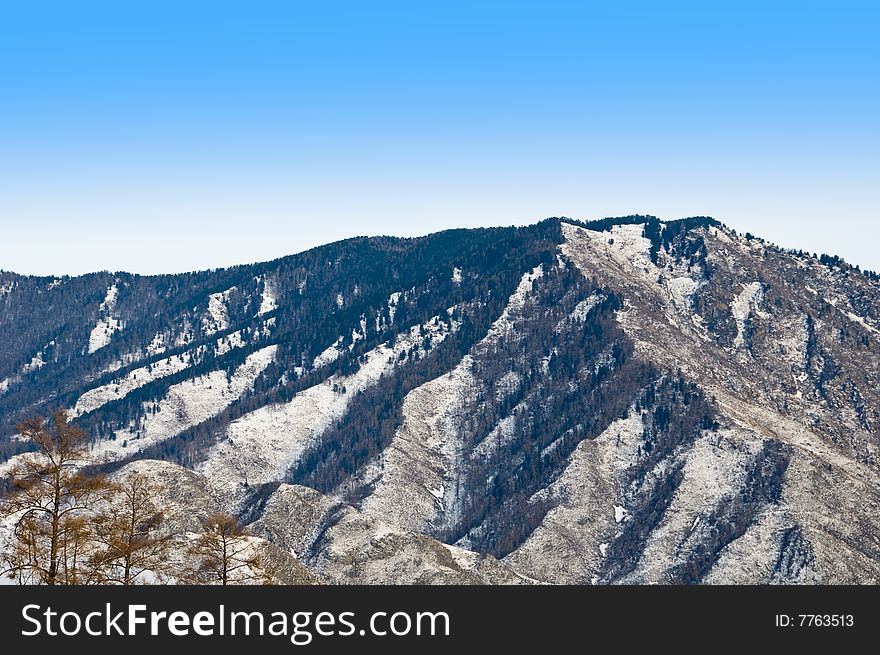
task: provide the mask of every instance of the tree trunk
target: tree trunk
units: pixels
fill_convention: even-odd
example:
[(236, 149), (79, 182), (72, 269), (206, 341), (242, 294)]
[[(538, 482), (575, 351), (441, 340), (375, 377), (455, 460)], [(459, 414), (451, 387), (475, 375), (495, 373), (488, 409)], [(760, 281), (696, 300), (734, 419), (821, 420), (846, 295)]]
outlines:
[(46, 583), (49, 585), (55, 585), (58, 573), (58, 555), (60, 522), (59, 518), (61, 502), (61, 468), (60, 463), (56, 467), (53, 478), (53, 500), (52, 523), (50, 545), (50, 557), (49, 568)]

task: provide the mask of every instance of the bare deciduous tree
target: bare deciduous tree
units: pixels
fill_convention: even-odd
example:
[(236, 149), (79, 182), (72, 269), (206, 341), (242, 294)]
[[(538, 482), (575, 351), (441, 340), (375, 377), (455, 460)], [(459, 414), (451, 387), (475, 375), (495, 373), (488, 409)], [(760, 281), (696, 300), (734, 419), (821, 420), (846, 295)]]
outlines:
[(173, 535), (167, 530), (164, 514), (155, 501), (160, 491), (150, 478), (140, 473), (131, 473), (120, 481), (110, 484), (112, 496), (107, 508), (94, 519), (93, 537), (95, 542), (94, 565), (101, 575), (105, 583), (121, 584), (126, 586), (143, 582), (149, 576), (153, 576), (147, 582), (161, 582), (168, 578), (169, 573), (172, 539)]
[(203, 522), (203, 532), (197, 536), (187, 552), (192, 559), (191, 569), (185, 581), (196, 584), (266, 584), (270, 582), (268, 574), (263, 570), (259, 555), (252, 546), (248, 530), (240, 525), (237, 519), (229, 514), (218, 512), (207, 517)]
[(88, 475), (81, 470), (87, 459), (87, 437), (85, 432), (69, 424), (65, 410), (58, 410), (49, 422), (42, 418), (31, 419), (17, 426), (17, 432), (37, 446), (37, 451), (20, 458), (12, 473), (12, 491), (0, 507), (0, 515), (13, 518), (14, 526), (11, 544), (0, 556), (0, 566), (3, 574), (15, 577), (22, 583), (65, 584), (84, 584), (96, 581), (88, 545), (91, 535), (91, 525), (88, 520), (94, 512), (95, 503), (107, 492), (107, 484), (101, 476)]

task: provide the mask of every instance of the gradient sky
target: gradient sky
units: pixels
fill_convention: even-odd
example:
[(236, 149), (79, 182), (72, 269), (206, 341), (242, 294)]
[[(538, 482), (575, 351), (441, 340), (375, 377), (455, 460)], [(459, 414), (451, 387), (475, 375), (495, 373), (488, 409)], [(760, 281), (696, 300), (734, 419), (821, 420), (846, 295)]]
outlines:
[(643, 212), (667, 218), (706, 214), (785, 246), (838, 254), (853, 263), (880, 271), (880, 4), (873, 2), (626, 2), (339, 2), (22, 2), (0, 2), (0, 269), (37, 274), (114, 270), (172, 272), (270, 259), (341, 238), (363, 234), (417, 235), (448, 227), (521, 224), (561, 215), (586, 219)]

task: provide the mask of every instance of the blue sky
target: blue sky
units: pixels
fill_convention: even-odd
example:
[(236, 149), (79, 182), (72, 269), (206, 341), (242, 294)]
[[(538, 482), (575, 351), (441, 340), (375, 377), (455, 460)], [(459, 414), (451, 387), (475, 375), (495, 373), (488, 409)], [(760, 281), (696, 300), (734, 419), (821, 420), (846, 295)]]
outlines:
[(0, 268), (27, 273), (78, 273), (91, 270), (178, 271), (269, 259), (337, 239), (362, 234), (417, 235), (448, 227), (523, 224), (560, 214), (584, 219), (646, 212), (666, 218), (706, 214), (784, 245), (839, 254), (854, 263), (880, 271), (880, 8), (872, 2), (387, 2), (84, 2), (1, 2), (0, 10)]

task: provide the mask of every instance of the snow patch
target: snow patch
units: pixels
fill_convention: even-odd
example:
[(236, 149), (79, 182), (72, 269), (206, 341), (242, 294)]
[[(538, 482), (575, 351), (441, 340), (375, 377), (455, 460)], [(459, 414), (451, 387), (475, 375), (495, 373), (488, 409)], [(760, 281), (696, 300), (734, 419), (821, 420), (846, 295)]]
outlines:
[(566, 234), (570, 229), (579, 230), (579, 234), (588, 238), (592, 243), (593, 248), (606, 257), (611, 259), (628, 270), (635, 270), (641, 274), (650, 273), (656, 276), (656, 267), (650, 257), (651, 241), (644, 236), (644, 224), (614, 225), (607, 231), (598, 231), (580, 228), (563, 222), (563, 230)]
[(867, 323), (864, 318), (855, 314), (851, 312), (847, 311), (846, 314), (849, 319), (854, 322), (860, 325), (870, 332), (880, 335), (880, 330)]
[(242, 336), (242, 332), (239, 330), (217, 340), (217, 343), (215, 349), (215, 356), (219, 357), (233, 350), (244, 346), (245, 342)]
[(148, 345), (146, 350), (148, 356), (155, 356), (164, 353), (167, 349), (167, 335), (160, 333), (155, 335), (151, 342)]
[[(131, 371), (123, 377), (84, 393), (70, 411), (74, 418), (82, 414), (90, 412), (112, 401), (123, 398), (133, 391), (159, 379), (173, 375), (193, 365), (195, 360), (209, 350), (210, 346), (203, 345), (193, 350), (169, 357)], [(240, 330), (218, 339), (214, 345), (214, 355), (218, 357), (238, 348), (244, 347), (246, 343)], [(113, 365), (105, 372), (111, 372), (128, 364), (123, 361)], [(267, 336), (267, 329), (263, 329), (263, 336)], [(260, 335), (255, 333), (254, 340), (258, 339)]]
[(462, 281), (462, 269), (458, 267), (453, 268), (452, 278), (453, 284), (460, 285)]
[[(33, 452), (28, 452), (13, 456), (0, 464), (0, 479), (5, 478), (13, 473), (16, 468), (25, 464), (29, 461), (34, 461), (39, 456)], [(20, 434), (17, 438), (21, 439)]]
[(194, 339), (192, 327), (187, 318), (180, 333), (173, 341), (168, 333), (160, 333), (156, 334), (146, 349), (148, 356), (153, 356), (161, 354), (165, 352), (170, 348), (174, 348), (183, 347), (191, 343)]
[(208, 309), (202, 319), (202, 326), (204, 334), (209, 336), (229, 328), (229, 320), (227, 303), (231, 295), (237, 288), (233, 287), (225, 291), (212, 294), (208, 296)]
[(595, 292), (578, 303), (569, 315), (575, 321), (583, 323), (587, 318), (590, 312), (600, 303), (606, 299), (606, 295)]
[(388, 303), (389, 315), (389, 323), (393, 325), (394, 321), (395, 314), (402, 294), (401, 292), (393, 292), (389, 297)]
[(40, 349), (32, 359), (30, 363), (26, 364), (21, 371), (23, 375), (39, 369), (43, 367), (46, 363), (44, 359), (44, 351)]
[(360, 328), (359, 332), (357, 329), (352, 330), (352, 342), (349, 347), (349, 351), (353, 350), (358, 342), (366, 339), (367, 331), (367, 321), (365, 315), (361, 315), (360, 322)]
[(543, 276), (543, 265), (539, 265), (530, 272), (523, 275), (517, 288), (510, 297), (501, 315), (492, 325), (483, 341), (488, 342), (509, 337), (516, 331), (512, 317), (513, 313), (523, 309), (536, 281)]
[(312, 366), (315, 370), (328, 365), (336, 361), (342, 353), (341, 346), (344, 338), (340, 337), (333, 344), (319, 354), (314, 360)]
[(121, 320), (112, 316), (112, 312), (115, 310), (118, 296), (118, 288), (116, 284), (112, 284), (109, 288), (104, 300), (99, 307), (99, 318), (89, 337), (88, 353), (91, 354), (107, 346), (111, 342), (113, 334), (123, 328)]
[(622, 474), (638, 460), (644, 426), (640, 415), (631, 410), (631, 416), (613, 421), (597, 438), (583, 440), (569, 457), (568, 463), (560, 477), (541, 493), (553, 500), (555, 505), (523, 544), (503, 560), (518, 570), (551, 583), (576, 584), (601, 571), (604, 565), (599, 544), (610, 544), (620, 531), (620, 525), (614, 520), (621, 512), (608, 512), (608, 506), (624, 509), (621, 500), (625, 491), (621, 483)]
[(681, 482), (664, 514), (660, 523), (649, 536), (632, 578), (626, 581), (637, 583), (658, 583), (664, 581), (668, 567), (686, 560), (691, 549), (701, 542), (701, 534), (697, 530), (704, 514), (735, 497), (740, 493), (745, 480), (748, 463), (760, 447), (760, 442), (747, 432), (735, 429), (718, 432), (704, 432), (691, 448), (683, 453), (684, 463)]
[(680, 276), (665, 280), (666, 287), (670, 297), (677, 309), (682, 310), (690, 311), (692, 307), (694, 293), (699, 286), (697, 282), (688, 276)]
[(258, 311), (258, 315), (262, 315), (273, 311), (278, 308), (275, 286), (274, 282), (267, 276), (263, 279), (263, 286), (261, 294), (261, 303)]
[(731, 310), (737, 326), (737, 334), (734, 340), (734, 345), (741, 348), (745, 343), (745, 325), (753, 310), (757, 308), (763, 297), (763, 287), (760, 282), (755, 281), (744, 286), (743, 290), (734, 300), (731, 305)]
[(628, 515), (628, 513), (624, 506), (617, 505), (613, 505), (614, 513), (614, 518), (616, 523), (620, 523), (626, 519)]
[[(474, 448), (471, 457), (474, 459), (484, 459), (489, 457), (494, 450), (505, 446), (510, 443), (515, 436), (516, 418), (516, 410), (507, 416), (499, 420), (498, 422), (485, 438)], [(516, 408), (521, 409), (524, 405), (520, 404)]]

